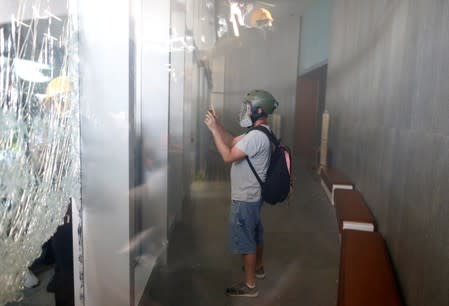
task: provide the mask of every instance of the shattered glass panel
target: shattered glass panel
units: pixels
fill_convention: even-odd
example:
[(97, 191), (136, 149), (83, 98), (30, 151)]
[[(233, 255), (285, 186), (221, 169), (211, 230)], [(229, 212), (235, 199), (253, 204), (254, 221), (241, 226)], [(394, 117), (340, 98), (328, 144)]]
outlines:
[(79, 157), (78, 70), (76, 25), (72, 1), (58, 1), (22, 0), (8, 2), (2, 5), (0, 24), (0, 304), (19, 299), (24, 285), (24, 276), (28, 266), (40, 255), (41, 247), (53, 234), (61, 223), (71, 202), (79, 203), (80, 186)]

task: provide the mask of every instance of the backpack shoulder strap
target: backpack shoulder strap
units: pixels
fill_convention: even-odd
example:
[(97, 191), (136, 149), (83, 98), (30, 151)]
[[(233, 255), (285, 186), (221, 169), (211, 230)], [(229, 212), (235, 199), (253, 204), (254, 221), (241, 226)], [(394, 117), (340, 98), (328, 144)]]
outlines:
[(250, 129), (248, 133), (253, 130), (257, 130), (262, 132), (269, 138), (270, 142), (276, 146), (277, 146), (281, 143), (279, 141), (273, 133), (268, 129), (265, 126), (259, 125)]
[(246, 156), (246, 159), (252, 171), (255, 176), (261, 187), (263, 187), (263, 182), (260, 178), (251, 162), (250, 161), (248, 156)]
[[(279, 143), (279, 142), (272, 132), (270, 130), (263, 126), (259, 125), (250, 129), (247, 133), (248, 133), (254, 130), (257, 130), (262, 132), (267, 136), (271, 143), (278, 147)], [(250, 160), (248, 156), (246, 156), (246, 159), (253, 173), (261, 186), (262, 188), (263, 186), (263, 182), (260, 178)]]

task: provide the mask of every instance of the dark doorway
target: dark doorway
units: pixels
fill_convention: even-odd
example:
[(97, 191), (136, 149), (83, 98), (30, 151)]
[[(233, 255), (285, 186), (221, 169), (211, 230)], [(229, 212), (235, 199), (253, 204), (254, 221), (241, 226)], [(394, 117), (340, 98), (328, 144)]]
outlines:
[(324, 65), (298, 77), (297, 82), (296, 104), (295, 123), (295, 142), (294, 149), (296, 154), (302, 159), (312, 166), (316, 166), (318, 158), (318, 153), (320, 142), (322, 115), (325, 108), (327, 65)]

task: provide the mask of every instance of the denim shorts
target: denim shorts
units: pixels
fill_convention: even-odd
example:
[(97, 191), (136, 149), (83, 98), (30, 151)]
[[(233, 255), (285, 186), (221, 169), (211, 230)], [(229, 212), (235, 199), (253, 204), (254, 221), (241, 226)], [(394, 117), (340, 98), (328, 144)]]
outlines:
[(232, 200), (229, 222), (229, 231), (230, 249), (233, 254), (252, 254), (256, 252), (256, 245), (263, 243), (263, 226), (261, 222), (260, 213), (263, 202), (262, 200), (255, 202), (245, 202)]

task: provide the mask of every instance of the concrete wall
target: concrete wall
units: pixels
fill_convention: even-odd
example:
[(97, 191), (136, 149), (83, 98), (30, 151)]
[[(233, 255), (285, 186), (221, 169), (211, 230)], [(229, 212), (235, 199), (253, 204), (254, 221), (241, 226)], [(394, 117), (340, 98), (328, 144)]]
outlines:
[(330, 46), (327, 99), (327, 104), (331, 115), (330, 146), (334, 154), (333, 163), (348, 173), (364, 195), (378, 222), (379, 228), (386, 238), (408, 306), (429, 305), (449, 305), (449, 228), (448, 224), (449, 208), (449, 154), (449, 58), (446, 53), (449, 46), (449, 1), (402, 1), (336, 0), (334, 6)]
[(333, 0), (316, 0), (307, 7), (302, 17), (301, 30), (301, 39), (300, 52), (299, 69), (298, 73), (299, 75), (311, 70), (317, 65), (321, 65), (327, 61), (328, 57), (329, 38), (331, 14)]

